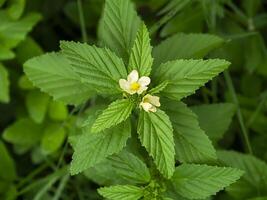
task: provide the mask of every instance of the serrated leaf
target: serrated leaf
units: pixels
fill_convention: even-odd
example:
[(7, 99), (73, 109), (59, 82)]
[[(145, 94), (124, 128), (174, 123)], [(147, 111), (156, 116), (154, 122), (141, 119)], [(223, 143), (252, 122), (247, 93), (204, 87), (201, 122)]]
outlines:
[(130, 185), (116, 185), (118, 186), (104, 187), (98, 189), (98, 193), (104, 197), (111, 200), (136, 200), (140, 199), (143, 195), (143, 190), (142, 188)]
[(164, 90), (166, 86), (167, 86), (169, 82), (168, 81), (164, 81), (162, 82), (155, 87), (148, 91), (150, 92), (147, 93), (151, 94), (155, 94), (159, 93), (163, 90)]
[(50, 98), (48, 95), (41, 92), (37, 90), (34, 90), (27, 93), (26, 98), (26, 107), (31, 118), (31, 119), (37, 123), (42, 123), (45, 117), (48, 107), (50, 99)]
[(176, 168), (175, 172), (172, 178), (173, 183), (177, 193), (178, 193), (184, 197), (190, 199), (201, 199), (206, 198), (212, 195), (214, 195), (219, 191), (233, 183), (239, 179), (243, 175), (243, 171), (234, 168), (226, 167), (209, 166), (205, 165), (188, 164), (184, 164)]
[(69, 64), (67, 59), (59, 53), (49, 53), (44, 55), (30, 59), (24, 65), (24, 70), (29, 79), (33, 82), (34, 85), (50, 95), (56, 100), (62, 101), (68, 104), (79, 104), (84, 101), (94, 94), (90, 88), (87, 83), (82, 83), (79, 76), (74, 72), (71, 65)]
[(1, 20), (0, 29), (0, 39), (3, 46), (11, 48), (15, 47), (18, 43), (25, 39), (25, 35), (26, 36), (28, 32), (30, 32), (33, 27), (41, 18), (40, 14), (35, 13), (31, 13), (27, 15), (19, 20), (15, 21), (10, 19), (10, 17), (8, 17), (7, 13), (3, 12), (0, 12), (0, 22)]
[(127, 184), (127, 181), (117, 174), (113, 167), (112, 168), (111, 162), (106, 159), (100, 163), (95, 165), (95, 166), (85, 170), (83, 174), (88, 178), (99, 185), (103, 185), (107, 186), (114, 185), (123, 184)]
[(138, 122), (138, 130), (139, 137), (143, 146), (145, 147), (148, 152), (152, 157), (158, 169), (166, 178), (170, 178), (174, 172), (174, 168), (175, 160), (174, 161), (175, 152), (174, 148), (173, 131), (172, 126), (168, 116), (162, 111), (158, 109), (155, 113), (142, 111), (141, 110)]
[(129, 99), (120, 99), (110, 104), (107, 109), (104, 110), (98, 117), (92, 127), (92, 132), (99, 132), (103, 130), (114, 126), (126, 120), (130, 115), (132, 110), (133, 110), (135, 103), (133, 102)]
[(202, 33), (194, 34), (184, 34), (180, 33), (170, 37), (162, 42), (157, 46), (153, 48), (153, 57), (155, 58), (154, 62), (154, 66), (158, 66), (162, 63), (178, 59), (201, 58), (207, 54), (209, 52), (214, 49), (223, 44), (224, 40), (221, 38), (217, 36), (208, 34), (200, 34)]
[(126, 77), (127, 73), (126, 68), (122, 60), (118, 57), (113, 52), (108, 49), (104, 48), (99, 48), (95, 46), (90, 46), (86, 44), (71, 42), (62, 41), (60, 46), (65, 57), (67, 57), (73, 67), (73, 70), (81, 77), (82, 81), (90, 85), (90, 88), (96, 91), (101, 94), (114, 94), (122, 92), (119, 86), (119, 79)]
[(31, 120), (27, 118), (23, 118), (16, 121), (16, 122), (12, 124), (4, 130), (3, 134), (3, 138), (7, 141), (13, 144), (20, 145), (28, 146), (32, 146), (36, 144), (40, 139), (42, 135), (43, 131), (42, 130), (42, 126), (35, 123)]
[(148, 32), (147, 28), (143, 22), (139, 29), (135, 41), (134, 45), (131, 52), (128, 67), (128, 71), (131, 72), (132, 70), (136, 70), (139, 72), (140, 76), (149, 76), (153, 62), (152, 53), (152, 48), (150, 44), (149, 32)]
[(232, 122), (232, 118), (235, 112), (236, 108), (234, 104), (228, 103), (220, 103), (218, 104), (214, 104), (195, 106), (191, 107), (192, 111), (197, 114), (200, 126), (205, 132), (209, 137), (209, 138), (215, 142), (222, 138), (223, 134), (226, 132), (231, 122)]
[(134, 43), (138, 29), (140, 25), (141, 21), (137, 15), (133, 3), (129, 0), (106, 0), (104, 8), (102, 17), (100, 21), (98, 33), (99, 38), (103, 45), (114, 51), (117, 55), (124, 59), (125, 63), (127, 63), (129, 58), (130, 50)]
[(248, 155), (232, 151), (218, 151), (217, 153), (219, 158), (222, 162), (228, 166), (234, 167), (245, 171), (245, 173), (241, 180), (234, 184), (226, 190), (233, 196), (237, 196), (239, 198), (243, 199), (249, 197), (253, 197), (249, 195), (262, 194), (266, 194), (267, 180), (267, 163), (251, 155)]
[(8, 72), (6, 68), (5, 70), (5, 68), (0, 62), (0, 102), (8, 103), (10, 99), (9, 94), (9, 85), (10, 85)]
[[(0, 164), (0, 179), (8, 182), (11, 181), (13, 181), (16, 177), (16, 172), (15, 163), (13, 159), (9, 153), (7, 149), (2, 141), (0, 141)], [(0, 189), (1, 191), (1, 187)]]
[[(74, 146), (74, 153), (72, 159), (70, 170), (72, 175), (77, 174), (89, 168), (94, 166), (102, 161), (107, 157), (115, 153), (120, 152), (125, 145), (127, 140), (130, 136), (131, 132), (131, 127), (129, 121), (126, 121), (114, 127), (98, 133), (92, 133), (88, 132), (81, 135)], [(89, 129), (92, 127), (88, 128)]]
[(109, 159), (112, 166), (117, 174), (121, 177), (129, 182), (137, 184), (144, 184), (149, 182), (151, 178), (150, 175), (149, 171), (147, 167), (143, 161), (133, 154), (128, 152), (129, 151), (123, 150), (125, 151), (122, 151), (118, 154), (110, 157)]
[(162, 92), (162, 95), (175, 100), (179, 100), (192, 94), (199, 88), (214, 77), (226, 69), (230, 64), (229, 62), (224, 60), (218, 59), (211, 59), (207, 60), (178, 60), (165, 63), (159, 66), (155, 72), (154, 76), (158, 83), (159, 83), (165, 80), (169, 80), (169, 84), (166, 87)]
[(174, 131), (175, 150), (176, 152), (176, 157), (180, 162), (199, 163), (203, 163), (212, 161), (216, 160), (216, 152), (211, 142), (208, 137), (200, 127), (198, 122), (197, 117), (184, 103), (168, 100), (166, 100), (161, 102), (163, 103), (165, 112), (170, 116)]

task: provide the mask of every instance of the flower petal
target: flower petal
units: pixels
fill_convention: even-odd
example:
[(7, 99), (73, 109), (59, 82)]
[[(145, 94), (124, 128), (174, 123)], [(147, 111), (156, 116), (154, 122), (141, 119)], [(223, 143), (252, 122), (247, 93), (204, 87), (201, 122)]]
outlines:
[(160, 98), (157, 96), (153, 96), (148, 94), (148, 95), (145, 96), (145, 98), (147, 98), (149, 102), (155, 106), (159, 107), (161, 105), (160, 102)]
[(129, 82), (128, 84), (127, 80), (123, 79), (120, 79), (119, 82), (120, 88), (124, 90), (128, 89), (129, 87)]
[(145, 86), (149, 85), (151, 81), (149, 77), (145, 76), (141, 77), (138, 81), (138, 82), (141, 86)]
[(127, 79), (130, 83), (137, 82), (139, 78), (138, 71), (137, 70), (133, 70), (128, 76)]
[(141, 94), (149, 88), (145, 86), (140, 85), (142, 86), (138, 89), (137, 93), (140, 94)]
[(149, 110), (154, 106), (152, 104), (148, 103), (141, 102), (140, 105), (140, 107), (141, 105), (143, 109), (147, 112), (151, 111)]

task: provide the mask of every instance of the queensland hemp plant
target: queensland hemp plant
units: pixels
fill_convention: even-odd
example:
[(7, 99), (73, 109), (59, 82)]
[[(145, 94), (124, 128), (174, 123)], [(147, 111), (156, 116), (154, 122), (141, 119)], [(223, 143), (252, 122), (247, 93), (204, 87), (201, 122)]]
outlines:
[(207, 34), (178, 34), (168, 38), (152, 48), (148, 29), (138, 16), (132, 3), (128, 0), (106, 0), (98, 31), (99, 41), (99, 46), (70, 41), (62, 41), (60, 45), (61, 51), (50, 53), (28, 60), (24, 65), (24, 71), (33, 84), (56, 99), (70, 105), (88, 105), (80, 118), (81, 124), (76, 132), (69, 135), (69, 140), (74, 150), (70, 167), (70, 174), (75, 175), (81, 172), (95, 182), (103, 186), (98, 190), (99, 194), (108, 199), (120, 200), (127, 199), (204, 199), (212, 195), (238, 180), (243, 174), (242, 170), (221, 166), (217, 161), (216, 151), (208, 137), (200, 127), (196, 115), (180, 100), (192, 94), (199, 88), (228, 67), (231, 63), (220, 59), (200, 59), (211, 50), (224, 42), (221, 38)]

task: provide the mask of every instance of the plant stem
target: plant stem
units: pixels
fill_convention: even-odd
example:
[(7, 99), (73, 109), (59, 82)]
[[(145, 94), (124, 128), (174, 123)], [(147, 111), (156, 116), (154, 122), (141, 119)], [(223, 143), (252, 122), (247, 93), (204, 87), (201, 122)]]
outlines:
[(267, 98), (267, 93), (265, 93), (261, 100), (256, 109), (253, 113), (251, 117), (249, 119), (247, 123), (247, 124), (248, 129), (255, 120), (265, 104), (265, 102)]
[(87, 36), (86, 28), (85, 25), (84, 14), (81, 0), (77, 0), (77, 4), (79, 16), (81, 29), (83, 42), (87, 43), (86, 42), (88, 41)]
[(225, 71), (224, 74), (225, 79), (227, 86), (229, 89), (230, 93), (232, 97), (233, 102), (236, 104), (237, 110), (237, 116), (241, 129), (245, 142), (247, 149), (247, 150), (250, 154), (254, 154), (253, 153), (249, 139), (248, 133), (244, 123), (243, 115), (242, 115), (238, 99), (236, 94), (235, 89), (233, 85), (233, 83), (228, 71)]

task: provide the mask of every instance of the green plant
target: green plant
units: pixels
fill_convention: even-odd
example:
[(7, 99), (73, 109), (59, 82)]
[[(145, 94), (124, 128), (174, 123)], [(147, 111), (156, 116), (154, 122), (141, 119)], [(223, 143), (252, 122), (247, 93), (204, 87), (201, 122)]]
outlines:
[[(105, 197), (112, 199), (138, 199), (142, 197), (146, 199), (171, 197), (170, 191), (189, 199), (200, 198), (206, 198), (239, 179), (243, 172), (237, 169), (207, 165), (202, 163), (216, 163), (216, 152), (211, 142), (199, 126), (196, 115), (180, 100), (194, 93), (196, 90), (228, 67), (230, 63), (224, 60), (216, 59), (178, 59), (201, 57), (220, 44), (222, 40), (216, 36), (200, 34), (190, 35), (177, 35), (166, 40), (152, 50), (150, 43), (149, 33), (146, 27), (137, 15), (131, 2), (123, 0), (107, 0), (99, 27), (99, 35), (102, 48), (81, 43), (62, 41), (60, 45), (61, 51), (57, 53), (50, 53), (31, 59), (24, 64), (24, 69), (26, 74), (36, 87), (49, 94), (56, 100), (60, 100), (72, 105), (83, 104), (90, 98), (94, 100), (81, 127), (82, 133), (71, 137), (71, 142), (74, 149), (73, 159), (69, 171), (74, 175), (107, 161), (120, 176), (126, 180), (127, 184), (101, 188), (98, 192)], [(181, 54), (188, 54), (179, 56), (179, 52), (166, 52), (167, 43), (173, 44), (181, 39), (184, 43), (185, 39), (191, 41), (199, 41), (198, 48), (185, 49)], [(204, 186), (200, 189), (195, 188), (194, 184)], [(183, 163), (175, 168), (175, 161)], [(106, 109), (105, 103), (113, 101)], [(127, 145), (127, 141), (133, 143), (134, 147)], [(142, 145), (147, 150), (142, 152)], [(103, 103), (97, 103), (101, 98)], [(210, 40), (204, 44), (203, 40)], [(172, 186), (177, 190), (171, 190)]]

